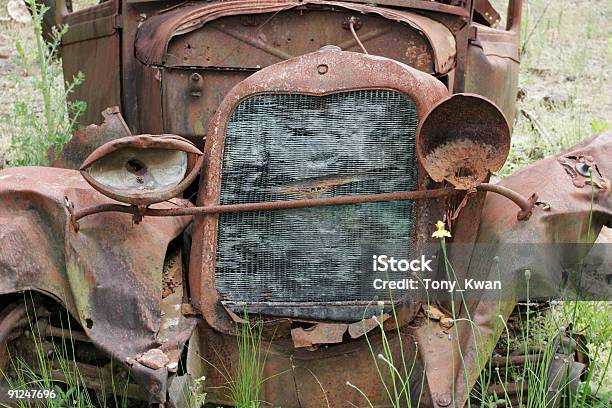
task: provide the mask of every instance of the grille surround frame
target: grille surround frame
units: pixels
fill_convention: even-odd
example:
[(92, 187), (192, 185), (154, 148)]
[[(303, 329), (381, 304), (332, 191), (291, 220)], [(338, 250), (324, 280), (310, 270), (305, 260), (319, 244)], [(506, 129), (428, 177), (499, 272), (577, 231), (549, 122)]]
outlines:
[[(221, 205), (256, 202), (270, 202), (309, 198), (318, 198), (414, 191), (417, 187), (416, 129), (418, 125), (415, 104), (405, 94), (394, 91), (345, 91), (325, 96), (262, 94), (249, 97), (234, 110), (226, 130), (221, 185)], [(218, 226), (218, 246), (216, 256), (216, 284), (225, 305), (240, 313), (243, 303), (251, 313), (254, 305), (328, 304), (365, 305), (376, 299), (389, 301), (388, 294), (374, 290), (370, 284), (378, 274), (372, 273), (368, 253), (396, 255), (391, 248), (401, 251), (397, 255), (409, 255), (400, 249), (412, 249), (415, 200), (271, 212), (222, 214)], [(355, 315), (357, 320), (364, 311), (357, 311)], [(397, 279), (405, 277), (405, 273), (399, 273)], [(287, 306), (277, 310), (286, 312)]]
[[(226, 126), (236, 107), (245, 99), (260, 94), (299, 94), (320, 96), (353, 91), (384, 90), (403, 93), (415, 103), (419, 124), (433, 105), (448, 95), (448, 91), (440, 81), (429, 75), (390, 59), (358, 53), (325, 49), (288, 60), (266, 68), (254, 74), (233, 88), (225, 98), (211, 121), (204, 149), (204, 163), (201, 176), (198, 205), (219, 205)], [(215, 282), (215, 266), (218, 232), (218, 214), (197, 216), (189, 275), (192, 303), (200, 311), (210, 326), (222, 332), (233, 333), (236, 315), (222, 304)], [(261, 305), (255, 312), (265, 315), (319, 319), (350, 320), (353, 313), (342, 314), (343, 308), (348, 311), (356, 306), (363, 307), (359, 302), (349, 302), (349, 304), (333, 304), (325, 305), (295, 304), (299, 314), (286, 308), (284, 312), (277, 307)], [(429, 241), (430, 229), (429, 220), (443, 217), (446, 204), (440, 200), (420, 200), (415, 202), (414, 247), (418, 252)], [(419, 305), (405, 298), (399, 300), (398, 323), (401, 325), (413, 320)], [(421, 164), (417, 161), (418, 171), (417, 190), (440, 187), (429, 179)], [(328, 308), (334, 308), (333, 313), (325, 313)]]

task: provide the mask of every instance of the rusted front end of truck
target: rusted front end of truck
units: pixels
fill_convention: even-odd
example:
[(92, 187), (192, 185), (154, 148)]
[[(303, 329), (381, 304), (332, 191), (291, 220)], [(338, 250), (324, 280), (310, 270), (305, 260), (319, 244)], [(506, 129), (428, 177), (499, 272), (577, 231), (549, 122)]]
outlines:
[[(521, 0), (509, 0), (504, 21), (487, 0), (427, 1), (411, 0), (359, 1), (110, 1), (72, 13), (58, 0), (56, 17), (71, 27), (61, 46), (65, 77), (84, 72), (86, 80), (72, 96), (89, 104), (81, 123), (93, 125), (76, 134), (54, 161), (56, 169), (11, 169), (0, 173), (1, 224), (0, 284), (9, 317), (0, 338), (10, 344), (24, 328), (24, 314), (38, 312), (46, 340), (61, 337), (52, 303), (67, 311), (77, 330), (75, 340), (96, 350), (79, 362), (85, 370), (112, 361), (132, 373), (129, 396), (173, 407), (186, 407), (195, 400), (185, 397), (203, 377), (207, 403), (233, 405), (227, 386), (240, 364), (236, 329), (250, 320), (262, 322), (261, 354), (265, 356), (260, 397), (262, 406), (303, 407), (402, 406), (463, 407), (500, 334), (502, 324), (523, 294), (510, 290), (496, 298), (483, 291), (464, 300), (422, 290), (382, 290), (373, 283), (382, 275), (371, 267), (378, 254), (433, 261), (423, 273), (392, 272), (386, 279), (448, 277), (450, 263), (455, 279), (491, 279), (493, 257), (482, 245), (503, 249), (506, 243), (556, 243), (570, 213), (593, 227), (575, 239), (594, 241), (594, 232), (610, 221), (610, 171), (604, 159), (610, 148), (610, 137), (605, 135), (560, 158), (543, 163), (500, 184), (489, 184), (490, 175), (501, 168), (509, 152), (518, 77)], [(525, 269), (538, 270), (534, 256), (521, 263), (506, 265), (507, 281), (516, 287)], [(432, 234), (438, 221), (441, 234), (447, 233), (448, 252)], [(587, 182), (575, 166), (598, 170)], [(93, 380), (85, 384), (103, 394), (109, 390)], [(38, 293), (24, 302), (14, 293)], [(390, 388), (404, 389), (398, 397)]]

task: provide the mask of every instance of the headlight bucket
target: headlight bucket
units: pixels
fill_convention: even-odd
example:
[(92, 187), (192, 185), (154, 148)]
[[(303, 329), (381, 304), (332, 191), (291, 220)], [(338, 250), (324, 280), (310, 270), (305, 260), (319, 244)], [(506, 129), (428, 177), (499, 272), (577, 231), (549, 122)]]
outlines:
[(165, 134), (163, 135), (140, 135), (126, 137), (109, 142), (99, 147), (87, 157), (81, 166), (80, 171), (85, 180), (95, 189), (106, 196), (121, 202), (139, 206), (145, 206), (175, 197), (187, 188), (195, 179), (202, 165), (203, 153), (187, 140), (179, 136)]
[(486, 180), (490, 173), (500, 170), (507, 158), (510, 150), (511, 136), (509, 125), (503, 113), (493, 102), (479, 95), (462, 93), (452, 95), (436, 104), (425, 116), (417, 131), (417, 154), (421, 163), (431, 178), (436, 182), (448, 181), (458, 190), (470, 190)]

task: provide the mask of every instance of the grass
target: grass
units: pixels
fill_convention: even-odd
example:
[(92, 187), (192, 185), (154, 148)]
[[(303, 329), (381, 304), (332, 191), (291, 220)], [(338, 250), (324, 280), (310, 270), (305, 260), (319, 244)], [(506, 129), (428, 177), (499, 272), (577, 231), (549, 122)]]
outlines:
[(526, 0), (523, 10), (521, 68), (519, 80), (520, 96), (518, 103), (518, 112), (514, 125), (512, 149), (507, 163), (499, 173), (501, 177), (511, 174), (531, 162), (556, 153), (573, 145), (594, 133), (611, 128), (612, 98), (608, 89), (611, 76), (608, 68), (612, 61), (612, 30), (608, 22), (612, 14), (612, 3), (606, 0), (560, 2), (552, 0)]
[(259, 408), (261, 400), (260, 395), (264, 377), (265, 356), (262, 352), (262, 338), (263, 322), (259, 321), (251, 322), (245, 312), (244, 322), (239, 324), (239, 332), (237, 337), (239, 361), (234, 373), (229, 382), (230, 397), (235, 404), (236, 408)]
[[(24, 294), (24, 301), (29, 305), (27, 315), (28, 324), (25, 334), (28, 346), (22, 350), (15, 348), (9, 349), (6, 371), (0, 370), (0, 378), (6, 383), (8, 390), (34, 390), (42, 394), (46, 406), (54, 408), (63, 408), (67, 407), (88, 408), (105, 407), (126, 408), (128, 404), (128, 379), (124, 381), (120, 380), (113, 375), (109, 377), (102, 374), (95, 381), (106, 391), (95, 394), (87, 388), (87, 381), (80, 369), (75, 357), (77, 347), (73, 338), (68, 313), (62, 321), (68, 322), (68, 327), (64, 327), (69, 335), (53, 342), (46, 340), (42, 323), (46, 319), (38, 314), (36, 304), (31, 295)], [(12, 399), (21, 408), (40, 406), (40, 394), (39, 401), (24, 399)], [(8, 406), (1, 402), (0, 406)], [(101, 368), (100, 373), (105, 370)]]
[[(210, 367), (218, 373), (223, 380), (225, 384), (218, 388), (226, 390), (228, 400), (232, 401), (236, 408), (258, 408), (262, 404), (261, 391), (264, 382), (270, 379), (263, 376), (267, 357), (272, 343), (270, 342), (266, 348), (262, 343), (263, 337), (263, 321), (256, 318), (250, 318), (246, 311), (236, 326), (236, 341), (238, 357), (236, 362), (232, 361), (229, 367), (224, 362), (224, 357), (213, 347), (212, 351), (217, 354), (219, 365), (213, 362), (196, 352), (202, 365)], [(204, 377), (198, 380), (203, 383), (197, 386), (200, 397), (196, 393), (195, 397), (203, 402), (206, 396), (203, 385)], [(283, 373), (275, 373), (275, 376)]]
[[(376, 353), (365, 325), (365, 314), (369, 308), (368, 306), (364, 312), (362, 323), (363, 327), (364, 337), (372, 356), (377, 375), (389, 402), (394, 407), (412, 406), (415, 404), (420, 405), (422, 388), (417, 396), (411, 394), (411, 382), (413, 379), (414, 370), (416, 363), (416, 357), (410, 361), (406, 359), (401, 330), (397, 320), (397, 315), (394, 306), (392, 306), (392, 317), (395, 321), (395, 334), (398, 338), (399, 350), (400, 357), (394, 357), (389, 336), (384, 327), (384, 310), (381, 303), (379, 310), (379, 315), (374, 317), (377, 321), (381, 340), (382, 352)], [(358, 387), (353, 384), (349, 381), (345, 384), (360, 393), (370, 408), (374, 408), (373, 404), (365, 393)], [(385, 372), (390, 376), (386, 380)], [(422, 384), (424, 384), (424, 378), (422, 378)], [(419, 373), (423, 376), (425, 373)]]

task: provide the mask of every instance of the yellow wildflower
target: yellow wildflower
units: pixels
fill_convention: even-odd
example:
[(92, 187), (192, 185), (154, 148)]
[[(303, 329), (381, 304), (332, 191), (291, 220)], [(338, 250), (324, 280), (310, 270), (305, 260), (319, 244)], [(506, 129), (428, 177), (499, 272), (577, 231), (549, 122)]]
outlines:
[(445, 225), (443, 221), (438, 221), (436, 224), (436, 231), (433, 232), (432, 237), (440, 239), (442, 239), (445, 237), (451, 237), (451, 235), (449, 231), (445, 229)]

